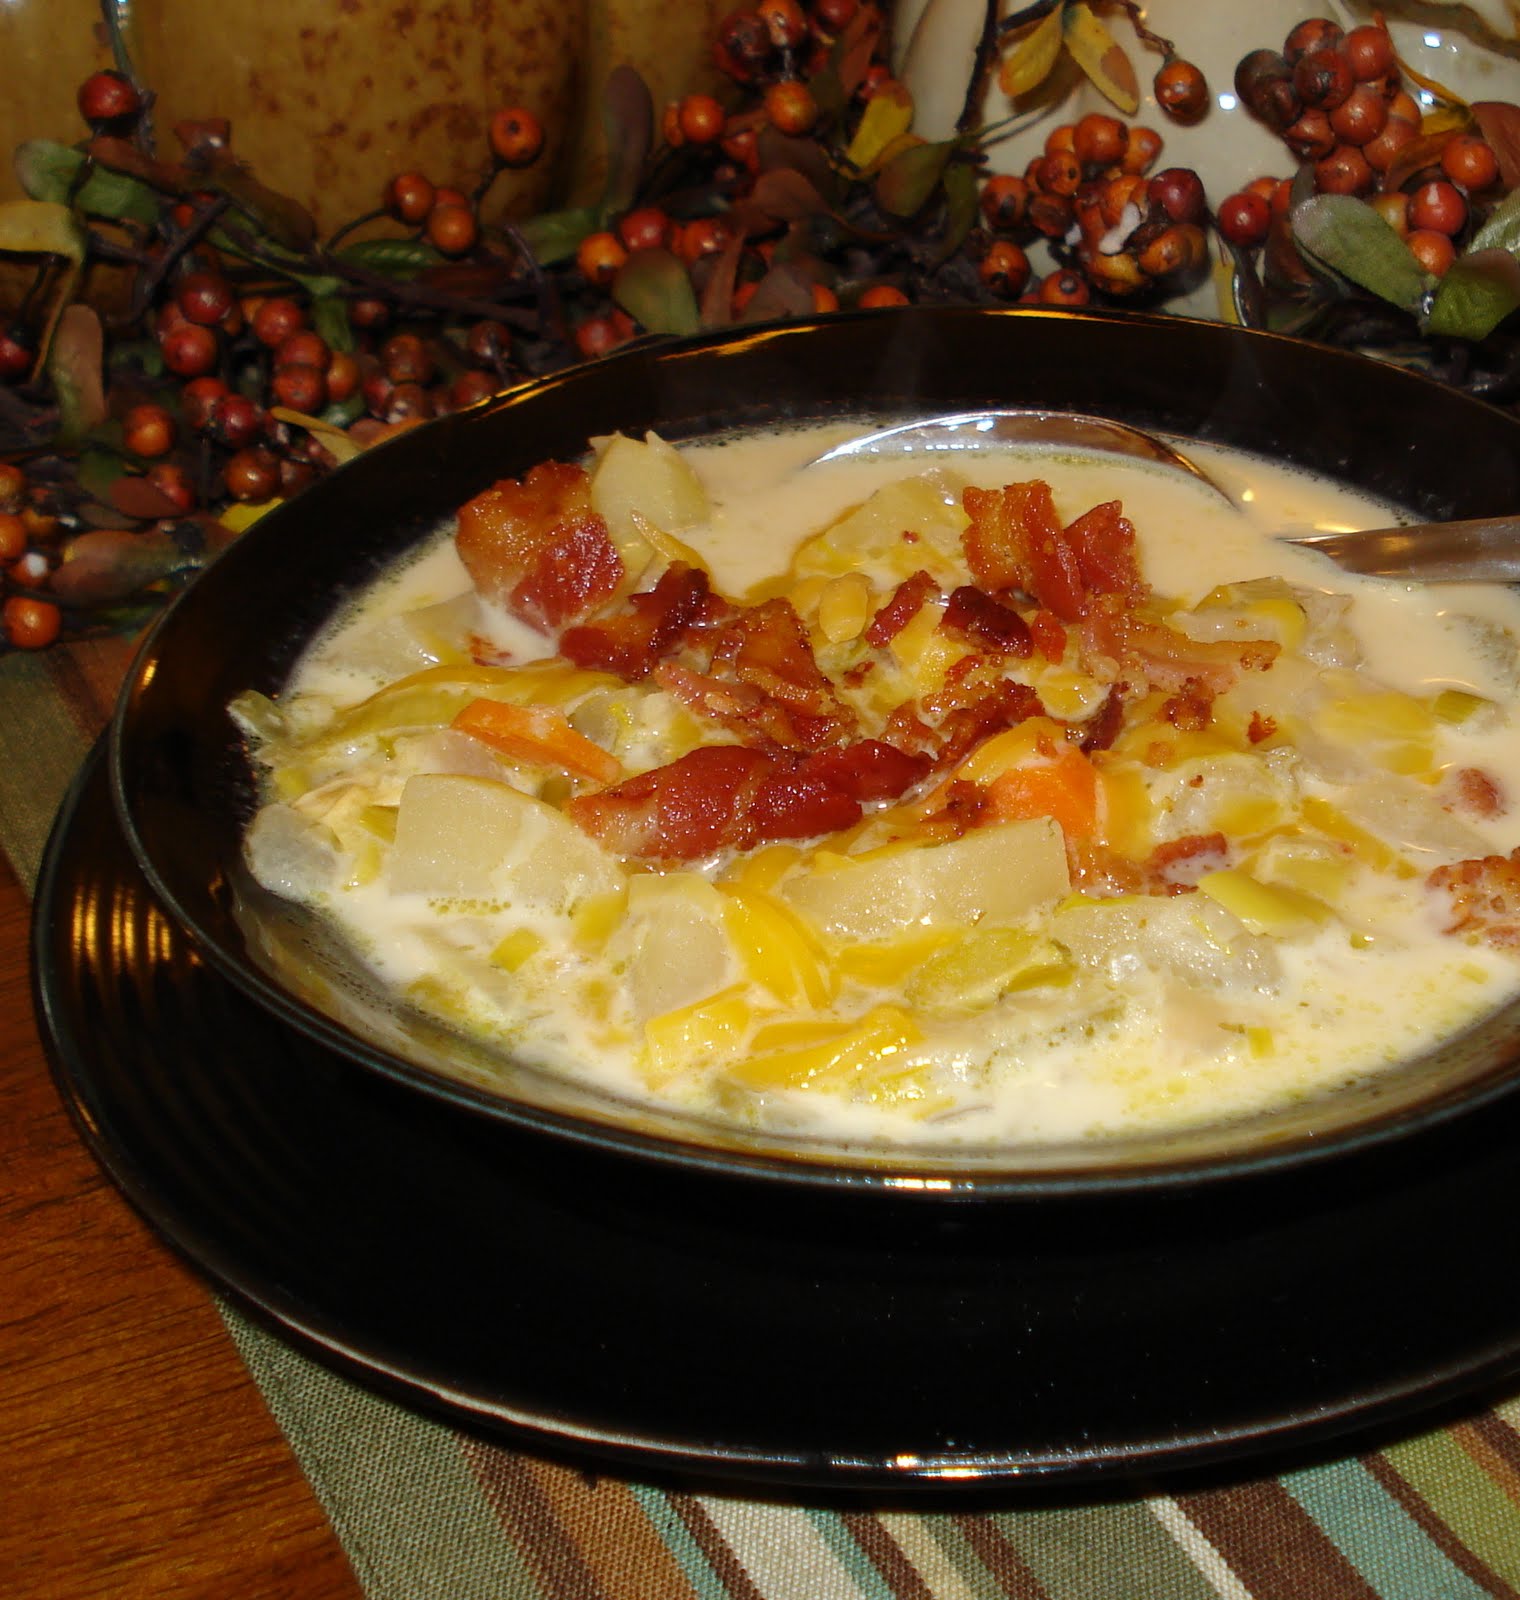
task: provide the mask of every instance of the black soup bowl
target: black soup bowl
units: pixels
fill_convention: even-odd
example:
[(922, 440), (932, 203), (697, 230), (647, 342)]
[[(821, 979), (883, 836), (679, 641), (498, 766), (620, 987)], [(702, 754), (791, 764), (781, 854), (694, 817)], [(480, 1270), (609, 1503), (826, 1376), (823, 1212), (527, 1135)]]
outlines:
[(1426, 521), (1512, 512), (1520, 505), (1520, 420), (1405, 371), (1293, 340), (1177, 318), (1021, 309), (915, 308), (753, 328), (629, 351), (535, 382), (404, 435), (360, 457), (258, 522), (168, 610), (142, 648), (123, 691), (109, 741), (114, 798), (131, 847), (158, 895), (214, 968), (290, 1027), (409, 1089), (557, 1139), (706, 1171), (787, 1182), (954, 1197), (1112, 1191), (1200, 1182), (1335, 1155), (1402, 1136), (1511, 1092), (1520, 1062), (1520, 1004), (1511, 1004), (1435, 1049), (1350, 1088), (1234, 1121), (1055, 1147), (873, 1147), (767, 1133), (630, 1102), (520, 1062), (404, 1006), (311, 915), (260, 890), (242, 866), (241, 835), (259, 800), (258, 780), (226, 707), (246, 689), (276, 695), (307, 645), (342, 605), (482, 489), (547, 459), (579, 459), (594, 435), (653, 430), (672, 440), (785, 423), (930, 415), (993, 406), (1088, 412), (1189, 438), (1231, 445), (1371, 491)]

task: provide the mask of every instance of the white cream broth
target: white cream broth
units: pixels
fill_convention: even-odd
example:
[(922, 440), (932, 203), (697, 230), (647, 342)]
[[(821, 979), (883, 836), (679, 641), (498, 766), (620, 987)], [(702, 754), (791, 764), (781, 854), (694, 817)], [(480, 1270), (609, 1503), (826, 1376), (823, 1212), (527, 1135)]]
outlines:
[[(1463, 927), (1431, 872), (1520, 847), (1520, 746), (1515, 724), (1520, 603), (1500, 588), (1430, 589), (1351, 577), (1269, 534), (1276, 528), (1386, 526), (1397, 509), (1243, 455), (1196, 451), (1245, 506), (1237, 511), (1181, 475), (1121, 458), (1006, 450), (804, 464), (852, 431), (839, 425), (681, 447), (701, 491), (702, 516), (635, 537), (647, 589), (684, 545), (732, 600), (787, 595), (831, 677), (872, 662), (845, 694), (872, 739), (892, 703), (932, 701), (957, 653), (929, 607), (887, 645), (868, 650), (859, 630), (931, 551), (945, 563), (957, 550), (960, 490), (1043, 479), (1063, 521), (1115, 499), (1137, 531), (1139, 566), (1169, 628), (1214, 645), (1266, 639), (1283, 650), (1265, 670), (1242, 670), (1195, 727), (1167, 721), (1165, 685), (1136, 700), (1113, 747), (1071, 755), (1109, 688), (1073, 623), (1063, 658), (1010, 661), (1006, 673), (1036, 691), (1049, 718), (1010, 726), (832, 839), (797, 838), (685, 860), (624, 860), (596, 842), (575, 803), (602, 783), (495, 747), (449, 725), (477, 672), (484, 697), (530, 699), (532, 683), (631, 777), (736, 734), (687, 710), (660, 684), (581, 681), (563, 661), (525, 679), (556, 644), (475, 596), (449, 535), (379, 585), (316, 644), (278, 702), (235, 706), (269, 774), (269, 802), (250, 832), (249, 857), (261, 881), (334, 917), (384, 980), (447, 1020), (612, 1093), (812, 1136), (892, 1143), (1040, 1144), (1242, 1116), (1373, 1074), (1467, 1025), (1520, 988), (1520, 957), (1482, 923)], [(960, 834), (925, 822), (955, 778), (996, 804)], [(1051, 762), (1074, 761), (1078, 810), (1051, 821), (1039, 799)], [(1205, 838), (1194, 866), (1157, 863)], [(398, 680), (425, 673), (401, 715)], [(941, 530), (907, 526), (915, 505)]]

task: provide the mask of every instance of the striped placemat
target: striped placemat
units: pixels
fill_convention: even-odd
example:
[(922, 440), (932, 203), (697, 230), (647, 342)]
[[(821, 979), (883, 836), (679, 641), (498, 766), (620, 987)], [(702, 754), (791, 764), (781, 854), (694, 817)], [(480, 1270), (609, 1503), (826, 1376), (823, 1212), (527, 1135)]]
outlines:
[[(678, 1492), (609, 1475), (595, 1477), (456, 1433), (336, 1376), (225, 1308), (229, 1332), (323, 1502), (363, 1587), (374, 1600), (1047, 1600), (1520, 1600), (1520, 1398), (1486, 1407), (1441, 1428), (1275, 1477), (1229, 1478), (1183, 1491), (1009, 1505), (1006, 1509), (841, 1510), (732, 1495)], [(33, 881), (53, 811), (105, 719), (131, 646), (109, 639), (0, 658), (0, 843), (24, 883)]]

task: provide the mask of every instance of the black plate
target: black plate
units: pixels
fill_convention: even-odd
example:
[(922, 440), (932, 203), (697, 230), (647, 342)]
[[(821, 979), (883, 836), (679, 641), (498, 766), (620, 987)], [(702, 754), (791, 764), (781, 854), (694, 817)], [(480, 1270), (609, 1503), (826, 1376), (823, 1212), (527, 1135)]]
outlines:
[[(459, 1037), (405, 1009), (341, 939), (250, 882), (240, 844), (259, 783), (225, 708), (244, 689), (277, 692), (300, 651), (340, 602), (488, 483), (550, 457), (577, 458), (597, 433), (657, 429), (675, 439), (735, 426), (912, 410), (919, 415), (993, 404), (1083, 411), (1242, 446), (1393, 498), (1427, 519), (1506, 512), (1520, 502), (1520, 420), (1416, 375), (1303, 342), (1177, 318), (938, 307), (741, 330), (588, 363), (415, 431), (333, 473), (245, 534), (169, 611), (141, 654), (120, 702), (111, 751), (119, 814), (162, 903), (220, 973), (286, 1023), (394, 1081), (557, 1139), (794, 1184), (890, 1188), (901, 1180), (992, 1193), (1158, 1186), (1247, 1167), (1299, 1164), (1372, 1141), (1396, 1140), (1413, 1127), (1513, 1090), (1520, 1061), (1520, 1001), (1506, 1006), (1467, 1033), (1361, 1085), (1241, 1120), (1052, 1147), (874, 1149), (720, 1124), (667, 1108), (634, 1106)], [(295, 952), (277, 971), (261, 951), (273, 946)]]
[(1520, 1369), (1520, 1263), (1509, 1222), (1520, 1205), (1520, 1106), (1512, 1099), (1387, 1148), (1307, 1170), (1155, 1195), (992, 1200), (955, 1206), (728, 1181), (550, 1140), (403, 1089), (281, 1024), (212, 970), (155, 901), (120, 836), (97, 752), (59, 816), (39, 886), (34, 933), (39, 1012), (60, 1087), (96, 1157), (163, 1235), (213, 1279), (311, 1351), (414, 1402), (528, 1442), (608, 1456), (632, 1470), (669, 1467), (795, 1485), (898, 1487), (1072, 1481), (1235, 1458), (1397, 1417)]

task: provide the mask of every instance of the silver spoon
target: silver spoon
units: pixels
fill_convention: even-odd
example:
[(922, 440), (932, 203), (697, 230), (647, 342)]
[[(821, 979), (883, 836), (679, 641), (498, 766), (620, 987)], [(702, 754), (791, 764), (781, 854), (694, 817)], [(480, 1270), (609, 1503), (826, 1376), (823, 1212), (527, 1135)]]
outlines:
[[(1122, 454), (1182, 470), (1234, 505), (1233, 497), (1201, 466), (1157, 436), (1122, 422), (1079, 413), (1026, 410), (983, 410), (929, 418), (885, 428), (842, 443), (813, 459), (810, 466), (855, 457), (889, 454), (926, 455), (1007, 444), (1034, 444)], [(1319, 551), (1347, 571), (1429, 583), (1493, 582), (1520, 583), (1520, 520), (1519, 516), (1430, 523), (1347, 532), (1283, 531), (1278, 537)]]

